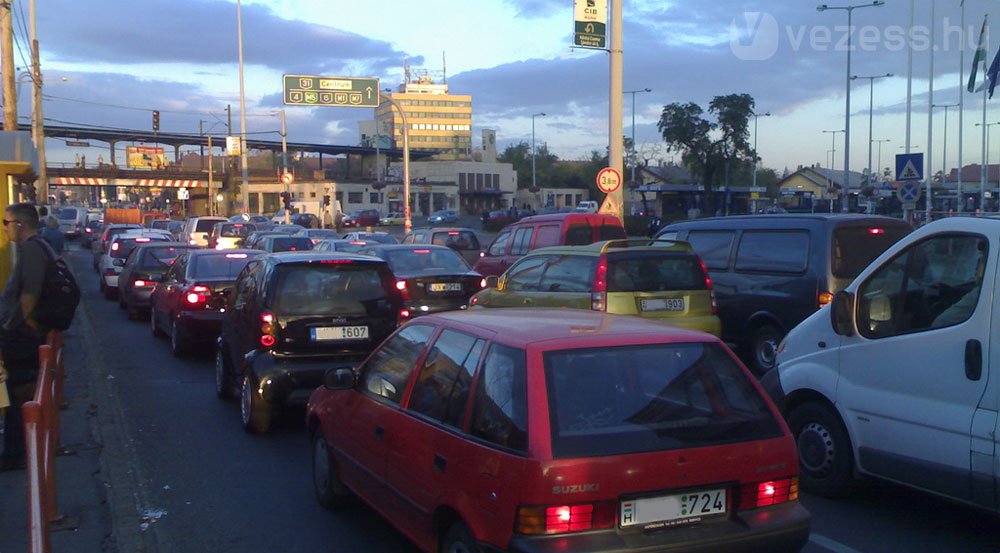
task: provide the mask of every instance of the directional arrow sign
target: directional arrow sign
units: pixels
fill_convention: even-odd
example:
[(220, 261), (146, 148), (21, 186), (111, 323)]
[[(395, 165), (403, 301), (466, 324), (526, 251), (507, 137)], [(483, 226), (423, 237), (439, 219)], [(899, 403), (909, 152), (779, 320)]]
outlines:
[(922, 153), (913, 153), (909, 154), (898, 154), (896, 157), (896, 181), (918, 181), (923, 180), (923, 175), (924, 161)]
[(362, 78), (322, 76), (283, 75), (283, 96), (284, 104), (290, 105), (376, 108), (379, 104), (379, 78)]
[(575, 23), (574, 42), (575, 46), (584, 48), (605, 49), (607, 36), (607, 0), (574, 0), (574, 15)]

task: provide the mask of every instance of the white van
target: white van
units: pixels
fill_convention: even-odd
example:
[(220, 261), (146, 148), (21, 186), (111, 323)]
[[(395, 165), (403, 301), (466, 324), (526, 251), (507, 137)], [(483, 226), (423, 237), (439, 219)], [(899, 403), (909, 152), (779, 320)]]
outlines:
[(574, 211), (584, 213), (599, 213), (599, 203), (596, 201), (580, 201), (576, 207)]
[(930, 223), (900, 240), (874, 261), (831, 303), (793, 329), (778, 348), (777, 368), (764, 375), (763, 384), (782, 409), (797, 441), (803, 489), (823, 495), (842, 495), (852, 490), (859, 475), (889, 480), (993, 511), (1000, 511), (1000, 448), (996, 448), (1000, 405), (1000, 331), (1000, 306), (996, 305), (1000, 251), (1000, 218), (951, 217)]
[(182, 240), (192, 245), (206, 247), (208, 243), (208, 237), (212, 229), (216, 223), (229, 221), (227, 218), (214, 216), (197, 216), (188, 219), (182, 232)]
[(59, 228), (67, 238), (79, 236), (87, 222), (87, 215), (88, 211), (86, 207), (67, 206), (59, 209), (56, 216), (59, 224)]

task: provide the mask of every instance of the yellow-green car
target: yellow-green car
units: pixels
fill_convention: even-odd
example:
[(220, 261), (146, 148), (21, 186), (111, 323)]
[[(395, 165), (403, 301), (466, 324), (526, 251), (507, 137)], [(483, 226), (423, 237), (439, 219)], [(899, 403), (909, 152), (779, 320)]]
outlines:
[(379, 220), (379, 224), (382, 226), (403, 225), (405, 221), (405, 217), (404, 213), (390, 213), (383, 217)]
[(510, 267), (499, 277), (488, 277), (487, 288), (470, 298), (470, 307), (479, 308), (509, 307), (563, 307), (584, 309), (656, 319), (681, 327), (707, 332), (719, 337), (721, 330), (711, 281), (701, 260), (688, 243), (680, 241), (639, 239), (606, 241), (584, 246), (562, 246), (538, 249), (526, 255)]

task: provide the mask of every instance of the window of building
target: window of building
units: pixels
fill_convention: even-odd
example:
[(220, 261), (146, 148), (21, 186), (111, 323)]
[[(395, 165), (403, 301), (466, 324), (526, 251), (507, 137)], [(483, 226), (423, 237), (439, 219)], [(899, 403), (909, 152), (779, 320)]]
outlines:
[(369, 203), (373, 204), (377, 204), (381, 203), (379, 197), (379, 193), (377, 192), (370, 192), (369, 195)]
[(484, 182), (484, 175), (482, 174), (476, 174), (476, 178), (477, 190), (483, 190)]
[(363, 192), (348, 192), (348, 197), (347, 204), (358, 204), (363, 203)]

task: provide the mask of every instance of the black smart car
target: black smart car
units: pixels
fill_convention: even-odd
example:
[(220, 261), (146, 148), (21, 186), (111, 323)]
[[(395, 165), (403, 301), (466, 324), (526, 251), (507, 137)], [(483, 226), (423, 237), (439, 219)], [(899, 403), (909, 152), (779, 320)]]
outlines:
[(241, 417), (244, 428), (252, 434), (268, 431), (274, 411), (285, 404), (304, 404), (313, 390), (322, 383), (324, 375), (331, 368), (356, 366), (385, 338), (393, 332), (404, 317), (403, 300), (387, 262), (371, 257), (342, 253), (287, 252), (262, 256), (250, 262), (239, 276), (232, 294), (228, 298), (216, 355), (216, 384), (218, 396), (225, 400), (239, 390), (241, 400)]

